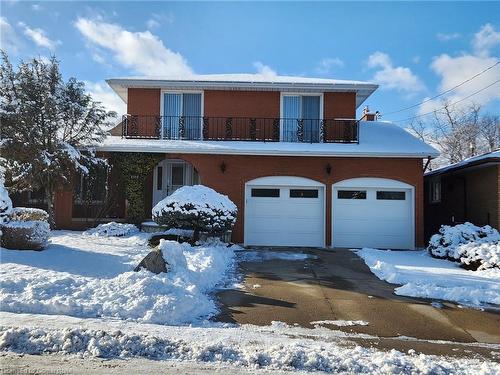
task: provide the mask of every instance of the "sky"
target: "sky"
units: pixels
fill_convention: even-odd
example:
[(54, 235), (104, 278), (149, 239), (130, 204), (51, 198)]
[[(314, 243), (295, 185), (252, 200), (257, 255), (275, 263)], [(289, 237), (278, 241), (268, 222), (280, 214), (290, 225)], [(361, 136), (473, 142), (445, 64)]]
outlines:
[(445, 99), (459, 107), (476, 103), (482, 105), (485, 112), (500, 115), (500, 81), (500, 64), (437, 99), (428, 99), (450, 89), (500, 61), (500, 2), (290, 2), (31, 2), (10, 0), (0, 2), (1, 49), (6, 50), (13, 63), (36, 56), (57, 56), (64, 78), (74, 77), (85, 82), (89, 92), (109, 109), (124, 114), (125, 105), (103, 80), (109, 78), (136, 75), (180, 75), (222, 73), (252, 73), (270, 76), (287, 75), (369, 81), (381, 86), (364, 104), (381, 113), (383, 120), (392, 121), (404, 126), (411, 117), (424, 115), (442, 106), (441, 100)]

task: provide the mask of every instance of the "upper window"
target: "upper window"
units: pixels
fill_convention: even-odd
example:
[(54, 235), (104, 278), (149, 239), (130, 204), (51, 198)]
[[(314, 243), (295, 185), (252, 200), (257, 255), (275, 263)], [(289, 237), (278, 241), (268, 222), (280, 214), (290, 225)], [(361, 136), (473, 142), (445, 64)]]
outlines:
[(437, 203), (441, 201), (441, 182), (439, 178), (435, 178), (437, 179), (432, 179), (430, 183), (430, 199), (431, 203)]
[(404, 191), (377, 191), (377, 192), (376, 196), (377, 200), (404, 200), (406, 199), (406, 195)]
[(274, 189), (258, 188), (255, 188), (251, 189), (251, 196), (254, 197), (280, 197), (280, 189)]
[(360, 190), (339, 190), (337, 194), (337, 198), (340, 199), (366, 199), (366, 191)]
[(315, 95), (283, 95), (283, 102), (282, 114), (283, 122), (283, 140), (289, 142), (319, 142), (320, 120), (320, 102), (321, 96)]
[(290, 198), (318, 198), (318, 190), (316, 189), (290, 189)]

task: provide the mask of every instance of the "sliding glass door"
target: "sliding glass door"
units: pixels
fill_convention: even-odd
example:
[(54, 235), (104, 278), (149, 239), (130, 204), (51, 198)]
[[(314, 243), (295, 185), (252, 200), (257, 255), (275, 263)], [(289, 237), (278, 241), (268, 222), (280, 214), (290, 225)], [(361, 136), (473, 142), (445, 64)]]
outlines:
[(282, 105), (282, 140), (289, 142), (319, 142), (320, 122), (320, 96), (306, 95), (284, 95)]
[(201, 93), (163, 93), (163, 139), (186, 139), (195, 140), (201, 138), (202, 110), (202, 97)]

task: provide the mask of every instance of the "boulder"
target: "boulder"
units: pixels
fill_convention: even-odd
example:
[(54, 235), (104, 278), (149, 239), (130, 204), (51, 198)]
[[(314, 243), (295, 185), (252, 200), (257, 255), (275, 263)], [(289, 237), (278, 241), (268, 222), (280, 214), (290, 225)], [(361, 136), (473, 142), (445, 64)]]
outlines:
[(168, 272), (168, 264), (163, 257), (161, 249), (154, 249), (144, 257), (138, 265), (133, 271), (137, 272), (143, 268), (153, 273), (158, 274), (164, 272)]

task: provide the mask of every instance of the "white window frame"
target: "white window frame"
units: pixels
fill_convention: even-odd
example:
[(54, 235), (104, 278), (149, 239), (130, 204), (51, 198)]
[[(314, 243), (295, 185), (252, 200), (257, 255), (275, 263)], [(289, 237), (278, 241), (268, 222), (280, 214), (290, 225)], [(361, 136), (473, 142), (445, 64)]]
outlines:
[[(324, 110), (324, 93), (311, 93), (291, 92), (281, 91), (280, 94), (280, 119), (284, 118), (283, 117), (283, 97), (286, 96), (319, 96), (320, 98), (319, 119), (321, 121), (323, 120)], [(283, 141), (283, 121), (280, 120), (280, 141)]]
[[(184, 93), (188, 94), (192, 93), (193, 94), (201, 94), (201, 118), (205, 117), (204, 116), (204, 90), (182, 90), (164, 89), (160, 89), (160, 113), (161, 119), (164, 115), (164, 94), (168, 93), (175, 94), (184, 94)], [(200, 124), (200, 140), (203, 140), (203, 122), (201, 119)], [(163, 139), (163, 122), (161, 128), (160, 135), (161, 133), (161, 139)], [(181, 103), (181, 114), (183, 109), (182, 106), (182, 100)]]

